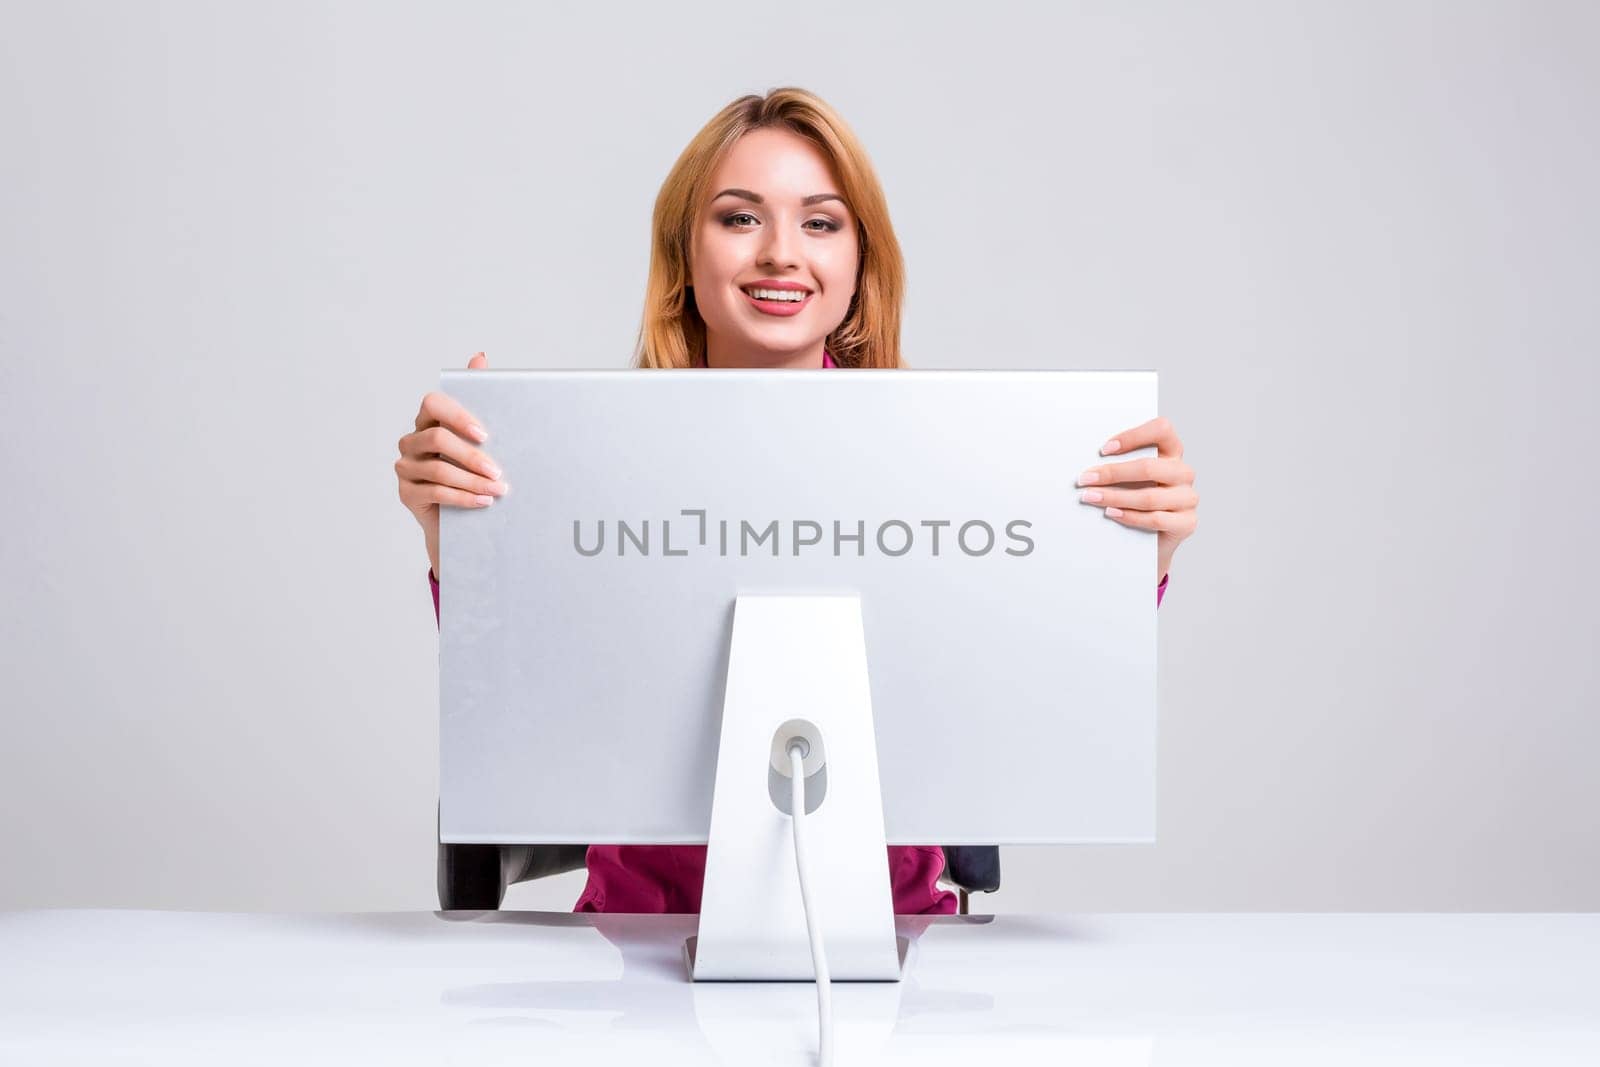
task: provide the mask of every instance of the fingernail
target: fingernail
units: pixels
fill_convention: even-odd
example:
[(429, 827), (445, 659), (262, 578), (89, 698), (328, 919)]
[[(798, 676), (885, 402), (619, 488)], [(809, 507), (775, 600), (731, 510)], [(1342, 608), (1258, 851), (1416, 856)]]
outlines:
[(473, 423), (469, 425), (469, 432), (480, 442), (487, 440), (487, 431), (479, 424)]
[(1119, 439), (1110, 439), (1103, 445), (1101, 450), (1102, 454), (1107, 454), (1116, 452), (1121, 448)]
[(1101, 492), (1093, 490), (1087, 490), (1080, 494), (1080, 501), (1094, 503), (1101, 501), (1104, 495)]
[(494, 479), (499, 479), (502, 473), (502, 468), (491, 462), (484, 467), (488, 476)]
[(1077, 485), (1083, 485), (1095, 483), (1099, 481), (1099, 473), (1094, 471), (1087, 471), (1079, 475)]
[(475, 498), (480, 506), (490, 506), (494, 501), (494, 497), (487, 495), (479, 495)]
[(1123, 513), (1123, 509), (1112, 507), (1108, 507), (1104, 509), (1106, 515), (1113, 518), (1120, 517)]

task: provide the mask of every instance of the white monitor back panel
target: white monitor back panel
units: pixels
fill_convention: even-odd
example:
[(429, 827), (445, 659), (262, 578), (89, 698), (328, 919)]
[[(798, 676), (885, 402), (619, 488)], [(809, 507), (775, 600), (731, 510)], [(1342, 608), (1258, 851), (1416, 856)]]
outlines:
[(512, 492), (487, 509), (444, 508), (441, 529), (441, 839), (450, 842), (705, 843), (708, 828), (734, 597), (741, 592), (852, 592), (861, 598), (889, 844), (1111, 843), (1155, 840), (1157, 743), (1155, 533), (1125, 527), (1079, 499), (1075, 478), (1085, 467), (1155, 454), (1098, 455), (1104, 440), (1157, 414), (1155, 372), (874, 370), (444, 371), (440, 385), (483, 421)]

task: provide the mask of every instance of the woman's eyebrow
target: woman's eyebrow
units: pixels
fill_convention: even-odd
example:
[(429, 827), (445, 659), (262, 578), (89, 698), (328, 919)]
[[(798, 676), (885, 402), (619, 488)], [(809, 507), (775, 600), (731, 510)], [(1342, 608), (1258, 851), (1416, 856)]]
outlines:
[[(764, 203), (764, 198), (758, 194), (748, 190), (737, 188), (729, 188), (718, 193), (711, 199), (715, 200), (723, 196), (732, 195), (759, 204)], [(809, 205), (831, 199), (844, 203), (843, 198), (837, 194), (829, 193), (820, 193), (803, 198), (802, 205)]]

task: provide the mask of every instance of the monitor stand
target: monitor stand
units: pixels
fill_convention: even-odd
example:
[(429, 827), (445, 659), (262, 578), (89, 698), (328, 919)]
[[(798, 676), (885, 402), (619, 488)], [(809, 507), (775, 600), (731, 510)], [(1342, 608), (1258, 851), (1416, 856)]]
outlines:
[(819, 731), (826, 762), (807, 778), (806, 840), (814, 904), (820, 917), (824, 953), (832, 981), (897, 981), (901, 975), (905, 946), (896, 939), (860, 596), (855, 595), (739, 595), (735, 605), (698, 934), (684, 945), (685, 959), (692, 980), (813, 980), (814, 974), (787, 806), (789, 779), (775, 772), (775, 738), (796, 719)]

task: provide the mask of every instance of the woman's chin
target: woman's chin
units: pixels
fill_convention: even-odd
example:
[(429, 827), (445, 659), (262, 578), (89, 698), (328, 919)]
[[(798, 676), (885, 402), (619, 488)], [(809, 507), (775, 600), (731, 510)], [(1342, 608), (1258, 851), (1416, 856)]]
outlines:
[(792, 360), (796, 355), (809, 350), (822, 343), (826, 339), (820, 338), (802, 339), (794, 343), (776, 343), (772, 337), (762, 337), (746, 336), (734, 341), (733, 348), (745, 354), (751, 362), (762, 364), (776, 364)]
[(737, 343), (756, 349), (770, 349), (774, 351), (794, 351), (816, 343), (824, 338), (811, 336), (813, 331), (796, 323), (770, 321), (766, 323), (740, 323), (741, 328), (737, 333)]

